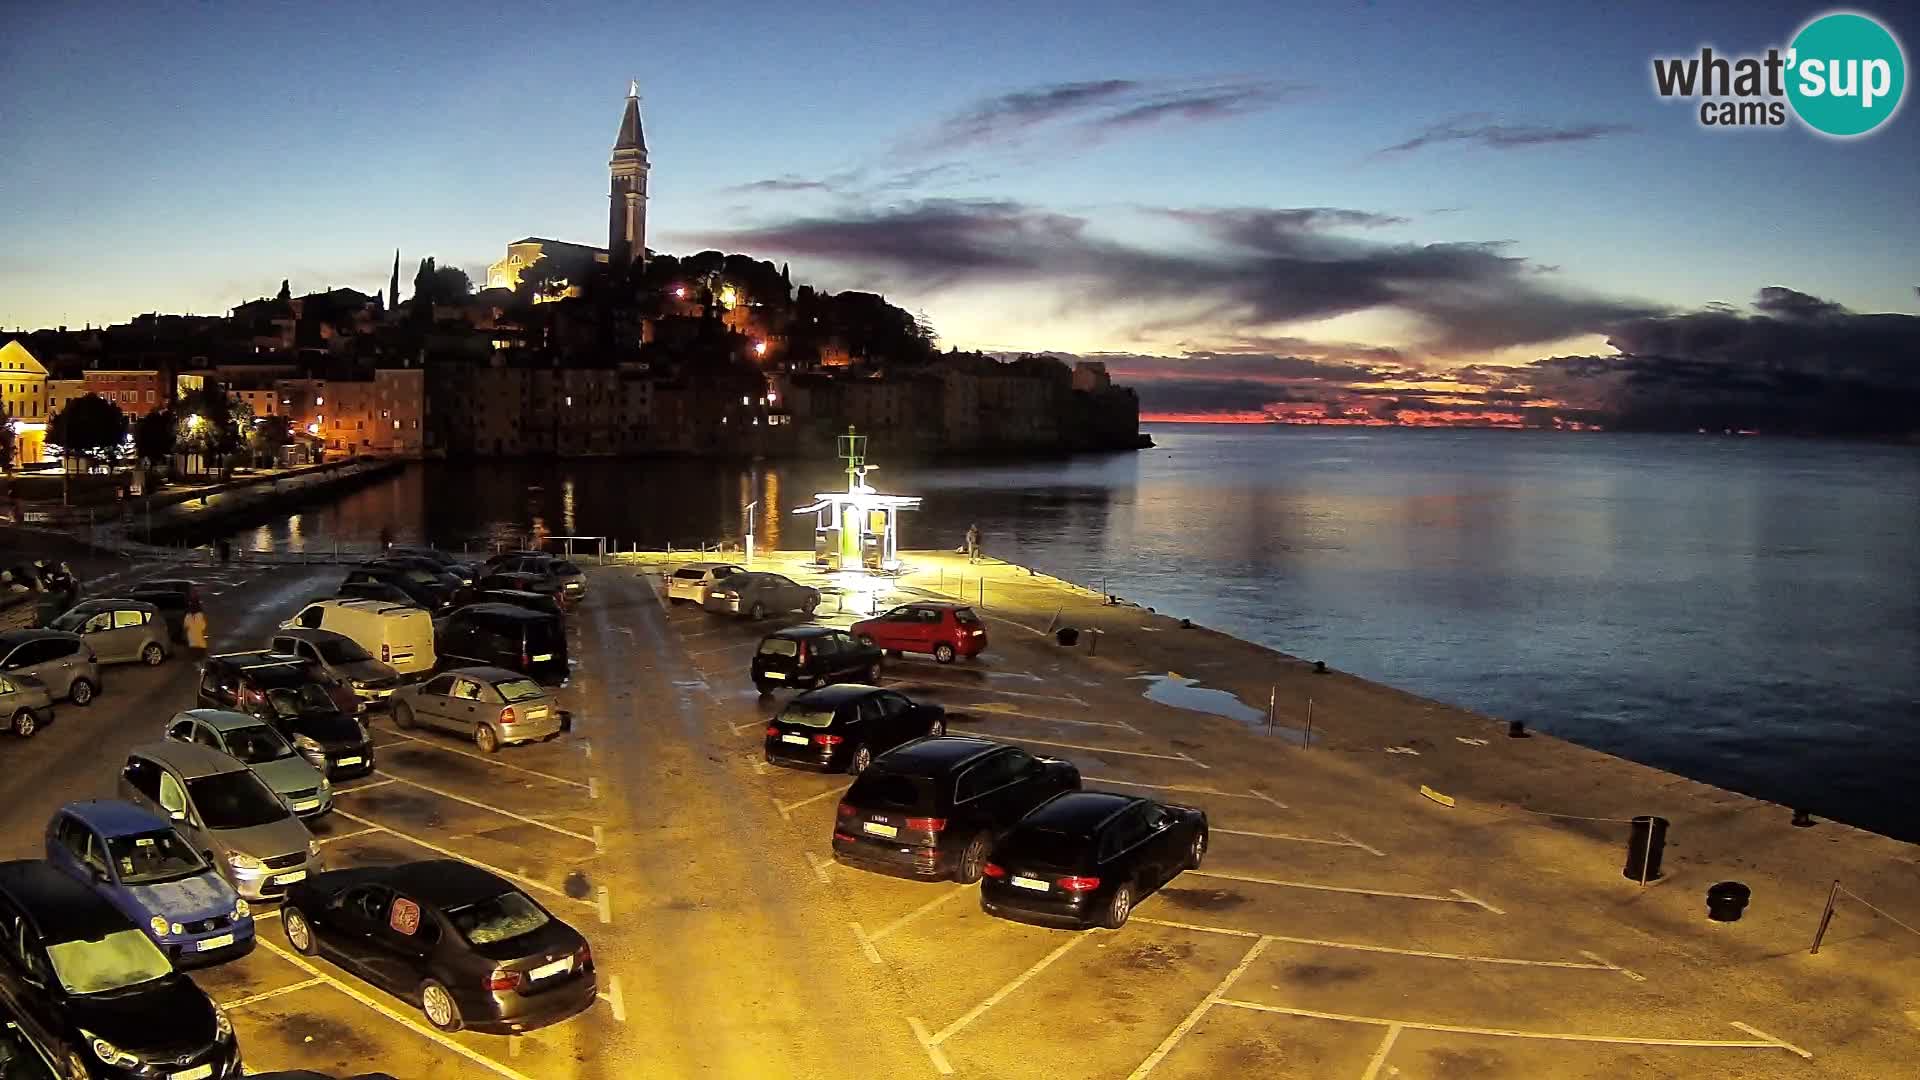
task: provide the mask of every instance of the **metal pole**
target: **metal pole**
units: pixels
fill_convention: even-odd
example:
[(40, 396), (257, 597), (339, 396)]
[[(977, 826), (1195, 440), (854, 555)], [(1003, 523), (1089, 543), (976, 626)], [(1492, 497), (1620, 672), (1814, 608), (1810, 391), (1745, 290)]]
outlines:
[(1267, 733), (1271, 735), (1275, 722), (1277, 687), (1270, 685), (1270, 691), (1268, 707), (1266, 711), (1266, 725)]
[(1824, 936), (1833, 915), (1838, 893), (1840, 889), (1840, 882), (1836, 879), (1832, 883), (1823, 913), (1818, 927), (1809, 951), (1810, 955), (1818, 953)]
[(1309, 697), (1307, 701), (1307, 720), (1303, 748), (1310, 747), (1313, 725), (1313, 700)]
[(985, 580), (983, 574), (979, 580), (979, 606), (984, 609), (985, 605), (984, 599), (985, 593)]

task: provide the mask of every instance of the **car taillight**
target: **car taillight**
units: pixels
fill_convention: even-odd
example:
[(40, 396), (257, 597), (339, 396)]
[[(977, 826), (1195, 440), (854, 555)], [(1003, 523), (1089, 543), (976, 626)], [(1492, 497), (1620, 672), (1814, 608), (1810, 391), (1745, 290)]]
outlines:
[(833, 832), (833, 839), (843, 841), (852, 842), (856, 839), (853, 835), (837, 830)]
[(855, 815), (857, 809), (851, 804), (843, 801), (838, 804), (837, 809), (837, 816), (842, 817), (849, 817)]
[(486, 988), (491, 991), (510, 991), (519, 987), (522, 976), (520, 972), (501, 969), (493, 971), (486, 979)]
[(945, 818), (921, 817), (910, 817), (905, 820), (906, 827), (913, 830), (931, 832), (939, 832), (943, 830), (947, 822)]
[(507, 706), (500, 711), (499, 722), (504, 725), (510, 725), (516, 722), (517, 718), (517, 714), (512, 706)]
[(797, 648), (795, 655), (796, 663), (804, 665), (807, 660), (808, 654), (805, 644), (801, 643)]
[(813, 736), (813, 742), (819, 745), (828, 746), (840, 745), (844, 740), (843, 736), (827, 734), (821, 734)]
[(1006, 876), (1006, 870), (998, 864), (990, 862), (984, 865), (983, 871), (984, 875), (988, 877), (998, 879)]
[(590, 946), (583, 943), (575, 955), (575, 969), (583, 971), (591, 969), (593, 962)]
[(384, 663), (391, 663), (391, 648), (389, 644), (383, 643), (381, 646), (381, 661)]
[(769, 737), (776, 737), (780, 735), (781, 731), (777, 726), (769, 725), (765, 730), (765, 734)]
[(1082, 876), (1069, 876), (1057, 879), (1056, 884), (1067, 892), (1076, 893), (1090, 891), (1099, 887), (1100, 881), (1099, 877)]

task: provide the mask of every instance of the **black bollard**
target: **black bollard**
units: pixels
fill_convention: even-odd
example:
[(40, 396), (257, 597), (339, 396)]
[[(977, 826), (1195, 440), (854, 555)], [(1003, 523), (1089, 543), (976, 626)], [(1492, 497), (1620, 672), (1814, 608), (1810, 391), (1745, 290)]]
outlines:
[(1077, 643), (1079, 633), (1077, 629), (1070, 627), (1061, 627), (1056, 634), (1056, 640), (1059, 645), (1065, 647), (1074, 647)]
[(1191, 629), (1193, 625), (1189, 619), (1183, 618), (1180, 621), (1180, 627), (1183, 629)]
[(1751, 891), (1745, 884), (1731, 881), (1723, 881), (1710, 886), (1707, 892), (1708, 915), (1711, 920), (1719, 922), (1731, 922), (1739, 920), (1750, 899)]
[(1509, 722), (1508, 737), (1518, 739), (1531, 737), (1526, 729), (1524, 721), (1518, 720), (1514, 720)]
[(1328, 673), (1328, 668), (1324, 661), (1314, 661), (1314, 674), (1324, 674)]
[(1666, 818), (1651, 816), (1637, 816), (1631, 819), (1631, 828), (1623, 877), (1642, 883), (1657, 880), (1661, 877), (1661, 867), (1665, 841), (1669, 823)]
[(1810, 812), (1804, 809), (1794, 810), (1794, 813), (1791, 824), (1796, 827), (1805, 828), (1814, 826), (1815, 822)]

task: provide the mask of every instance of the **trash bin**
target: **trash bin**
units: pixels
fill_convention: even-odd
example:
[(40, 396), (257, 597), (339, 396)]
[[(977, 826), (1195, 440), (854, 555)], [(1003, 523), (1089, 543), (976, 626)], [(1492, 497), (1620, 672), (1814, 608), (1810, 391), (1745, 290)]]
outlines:
[(1750, 899), (1750, 888), (1741, 882), (1723, 881), (1710, 886), (1706, 894), (1709, 918), (1714, 921), (1727, 922), (1738, 921)]
[(1062, 627), (1056, 633), (1056, 640), (1059, 645), (1065, 647), (1074, 647), (1077, 643), (1079, 632), (1076, 628), (1068, 627)]
[(1668, 819), (1652, 816), (1637, 816), (1631, 819), (1631, 828), (1623, 876), (1637, 882), (1652, 881), (1660, 878), (1664, 845), (1669, 823)]

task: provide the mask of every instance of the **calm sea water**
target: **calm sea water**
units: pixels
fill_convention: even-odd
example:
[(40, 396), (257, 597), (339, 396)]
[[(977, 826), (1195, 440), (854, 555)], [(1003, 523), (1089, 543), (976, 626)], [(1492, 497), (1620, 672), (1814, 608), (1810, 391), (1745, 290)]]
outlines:
[[(886, 467), (871, 476), (879, 489), (925, 496), (926, 509), (906, 516), (904, 547), (954, 546), (975, 521), (992, 553), (1368, 677), (1533, 726), (1600, 749), (1903, 838), (1920, 840), (1909, 787), (1920, 771), (1920, 449), (1740, 438), (1162, 425), (1151, 428), (1160, 447), (1136, 454), (974, 468)], [(374, 538), (382, 528), (452, 546), (541, 527), (554, 534), (603, 535), (655, 548), (739, 536), (743, 505), (757, 499), (762, 545), (809, 547), (811, 520), (790, 514), (816, 491), (845, 487), (831, 467), (586, 462), (570, 464), (415, 467), (392, 481), (246, 536), (256, 546), (295, 547)]]

